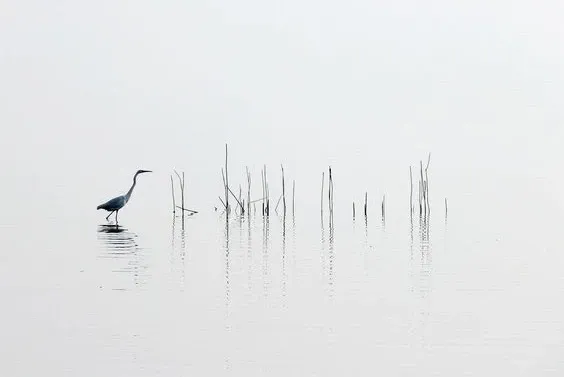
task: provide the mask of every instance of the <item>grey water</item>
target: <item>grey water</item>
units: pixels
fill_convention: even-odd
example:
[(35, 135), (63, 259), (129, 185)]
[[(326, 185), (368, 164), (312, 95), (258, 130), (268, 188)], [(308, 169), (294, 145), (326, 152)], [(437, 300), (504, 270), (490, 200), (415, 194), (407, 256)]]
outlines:
[[(564, 258), (562, 243), (564, 134), (561, 3), (555, 2), (454, 2), (440, 0), (424, 6), (415, 1), (383, 2), (258, 1), (149, 2), (39, 2), (3, 1), (0, 16), (0, 376), (172, 376), (191, 375), (248, 376), (564, 376)], [(284, 167), (286, 190), (296, 181), (295, 210), (279, 208), (264, 218), (257, 202), (251, 213), (224, 215), (221, 205), (225, 142), (229, 145), (229, 183), (235, 193), (247, 191), (246, 167), (251, 172), (251, 200), (261, 199), (261, 170), (266, 166), (273, 209), (282, 191), (281, 163)], [(409, 214), (409, 166), (413, 168), (416, 199), (420, 163), (425, 164), (429, 153), (430, 215)], [(118, 225), (96, 206), (127, 191), (138, 168), (154, 171), (140, 176), (130, 201), (120, 212)], [(199, 213), (183, 218), (172, 210), (170, 176), (175, 169), (186, 174), (185, 206)], [(321, 214), (321, 176), (331, 165), (334, 182), (334, 216), (330, 222), (325, 184), (324, 210)], [(368, 217), (363, 216), (364, 193), (368, 193)], [(380, 202), (386, 197), (386, 219), (380, 215)]]

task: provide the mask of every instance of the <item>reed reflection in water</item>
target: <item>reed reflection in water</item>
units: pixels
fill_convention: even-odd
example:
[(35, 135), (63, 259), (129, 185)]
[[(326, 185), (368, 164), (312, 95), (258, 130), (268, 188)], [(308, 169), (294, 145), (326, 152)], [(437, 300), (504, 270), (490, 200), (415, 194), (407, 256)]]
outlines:
[(172, 275), (172, 283), (178, 286), (181, 291), (185, 290), (186, 272), (187, 244), (186, 237), (185, 216), (182, 216), (179, 230), (176, 224), (176, 217), (181, 217), (174, 214), (172, 220), (171, 248), (169, 254), (170, 271)]
[(430, 239), (430, 219), (429, 214), (424, 213), (419, 215), (418, 222), (418, 251), (414, 250), (415, 245), (414, 234), (414, 220), (412, 215), (410, 219), (410, 275), (411, 285), (410, 290), (417, 305), (413, 323), (412, 334), (417, 341), (416, 343), (424, 348), (428, 342), (428, 338), (430, 310), (430, 303), (432, 291), (432, 277), (433, 273), (432, 264), (432, 245)]
[(104, 224), (98, 226), (97, 232), (97, 236), (103, 247), (100, 249), (99, 258), (108, 261), (114, 279), (101, 285), (102, 289), (106, 286), (114, 290), (130, 290), (142, 287), (147, 283), (149, 278), (148, 269), (144, 256), (144, 251), (137, 242), (138, 235), (122, 226), (114, 224)]

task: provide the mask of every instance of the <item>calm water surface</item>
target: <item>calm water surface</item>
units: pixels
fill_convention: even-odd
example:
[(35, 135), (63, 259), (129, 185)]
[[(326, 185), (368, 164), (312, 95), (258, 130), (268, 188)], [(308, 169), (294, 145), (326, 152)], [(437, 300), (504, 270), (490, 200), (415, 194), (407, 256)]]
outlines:
[[(560, 219), (541, 204), (524, 204), (523, 214), (513, 210), (512, 199), (481, 206), (482, 195), (467, 199), (471, 205), (452, 204), (447, 219), (439, 203), (428, 218), (410, 214), (391, 198), (384, 222), (375, 204), (366, 220), (358, 214), (353, 221), (348, 204), (337, 201), (333, 223), (313, 205), (264, 218), (258, 209), (250, 214), (225, 216), (211, 207), (185, 219), (150, 204), (152, 186), (146, 178), (122, 213), (118, 227), (94, 209), (97, 202), (66, 211), (67, 194), (39, 194), (27, 204), (36, 210), (23, 214), (14, 203), (3, 221), (0, 272), (2, 311), (0, 315), (2, 371), (5, 375), (20, 376), (41, 374), (56, 375), (110, 376), (201, 375), (419, 375), (556, 375), (563, 370), (564, 311), (559, 303), (563, 292)], [(167, 176), (155, 174), (152, 179), (165, 186)], [(77, 203), (82, 194), (74, 193)]]

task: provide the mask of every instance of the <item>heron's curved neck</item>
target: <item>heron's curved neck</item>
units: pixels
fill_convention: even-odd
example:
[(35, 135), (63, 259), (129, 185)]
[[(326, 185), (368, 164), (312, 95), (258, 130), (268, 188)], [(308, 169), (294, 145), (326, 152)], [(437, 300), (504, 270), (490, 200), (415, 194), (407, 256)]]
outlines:
[(133, 183), (131, 187), (128, 192), (127, 192), (125, 196), (127, 201), (130, 197), (136, 184), (136, 180), (138, 173), (136, 173), (133, 180)]

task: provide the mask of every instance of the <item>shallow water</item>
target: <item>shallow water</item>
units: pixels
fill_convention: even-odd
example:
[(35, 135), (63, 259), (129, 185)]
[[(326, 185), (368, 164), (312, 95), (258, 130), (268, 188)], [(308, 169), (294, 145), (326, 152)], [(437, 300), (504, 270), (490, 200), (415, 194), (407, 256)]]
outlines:
[(143, 200), (152, 194), (142, 188), (120, 215), (120, 225), (104, 221), (104, 214), (91, 209), (85, 212), (38, 213), (29, 217), (16, 215), (2, 229), (3, 249), (0, 274), (3, 309), (1, 314), (3, 369), (9, 375), (51, 374), (66, 375), (184, 375), (188, 373), (230, 375), (361, 375), (379, 373), (390, 375), (432, 375), (551, 374), (562, 370), (563, 309), (558, 303), (564, 290), (558, 216), (520, 218), (499, 205), (484, 216), (477, 207), (462, 210), (453, 204), (447, 217), (438, 207), (426, 218), (389, 208), (384, 222), (376, 205), (367, 218), (358, 214), (354, 220), (347, 209), (337, 207), (333, 220), (310, 207), (263, 217), (259, 208), (250, 214), (226, 216), (210, 207), (188, 217), (143, 207)]

